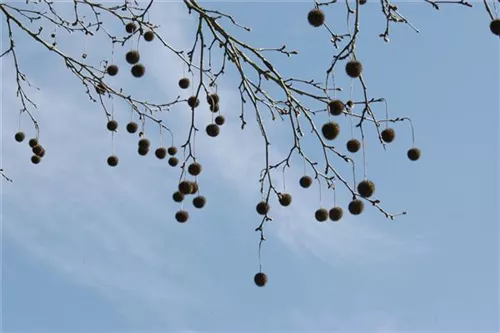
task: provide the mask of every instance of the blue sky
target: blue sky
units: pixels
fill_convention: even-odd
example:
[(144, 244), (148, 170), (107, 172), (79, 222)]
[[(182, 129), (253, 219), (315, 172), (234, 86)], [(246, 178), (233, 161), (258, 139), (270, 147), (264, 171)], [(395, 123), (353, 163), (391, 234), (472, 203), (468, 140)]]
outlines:
[[(423, 152), (418, 164), (406, 159), (406, 150), (411, 147), (410, 129), (404, 122), (394, 126), (399, 136), (385, 153), (373, 136), (368, 144), (368, 175), (377, 185), (377, 196), (391, 213), (406, 210), (409, 214), (391, 222), (370, 206), (358, 217), (346, 215), (339, 224), (318, 224), (312, 216), (320, 204), (316, 189), (301, 190), (297, 183), (303, 169), (299, 159), (287, 176), (287, 188), (295, 198), (287, 210), (273, 203), (275, 221), (268, 225), (263, 251), (263, 269), (270, 278), (266, 288), (257, 288), (252, 280), (258, 266), (255, 204), (260, 200), (258, 174), (264, 163), (264, 146), (251, 111), (246, 112), (249, 124), (243, 133), (239, 128), (239, 99), (234, 72), (225, 77), (220, 86), (221, 108), (228, 121), (215, 141), (199, 135), (196, 148), (205, 169), (199, 180), (208, 205), (201, 212), (190, 208), (191, 220), (182, 226), (172, 218), (179, 207), (171, 198), (180, 172), (151, 156), (141, 157), (136, 154), (136, 138), (121, 129), (114, 139), (120, 165), (112, 169), (105, 163), (112, 146), (103, 111), (88, 100), (81, 85), (58, 60), (16, 32), (22, 67), (41, 90), (31, 92), (39, 105), (41, 140), (48, 153), (40, 165), (31, 165), (29, 148), (12, 140), (19, 122), (11, 57), (2, 60), (2, 164), (15, 183), (2, 182), (2, 328), (4, 332), (263, 332), (293, 331), (300, 332), (493, 332), (499, 330), (498, 164), (499, 86), (498, 40), (488, 30), (489, 19), (480, 2), (472, 9), (448, 4), (438, 12), (428, 5), (415, 3), (397, 4), (421, 33), (415, 33), (406, 25), (393, 26), (389, 45), (376, 36), (384, 30), (384, 20), (377, 5), (364, 5), (357, 54), (362, 63), (370, 94), (388, 99), (390, 116), (411, 116), (416, 129), (416, 142)], [(250, 35), (231, 29), (250, 44), (266, 47), (283, 45), (300, 50), (298, 59), (279, 60), (279, 70), (286, 75), (322, 79), (332, 51), (326, 32), (309, 26), (305, 18), (313, 2), (233, 3), (209, 3), (205, 5), (226, 11), (254, 30)], [(147, 74), (141, 81), (130, 78), (119, 82), (149, 100), (174, 100), (179, 91), (176, 85), (183, 72), (179, 61), (154, 44), (140, 46)], [(162, 25), (160, 33), (178, 48), (189, 48), (196, 19), (187, 15), (183, 5), (176, 3), (159, 3), (151, 18)], [(286, 123), (269, 124), (273, 140), (272, 153), (276, 160), (288, 153), (290, 141)], [(186, 108), (177, 107), (165, 117), (176, 129), (176, 144), (184, 141), (190, 115)], [(338, 30), (345, 27), (343, 3), (327, 9), (327, 23)], [(110, 55), (110, 47), (100, 40), (88, 40), (89, 62)], [(81, 54), (85, 41), (62, 39), (61, 48), (74, 55)], [(128, 122), (131, 113), (123, 104), (115, 103), (115, 115), (121, 126)], [(212, 115), (202, 108), (197, 121), (203, 128)], [(22, 128), (30, 138), (34, 132), (27, 118), (22, 119)], [(306, 146), (311, 156), (321, 156), (311, 139)], [(345, 207), (350, 197), (342, 190), (336, 200)], [(322, 205), (330, 206), (334, 196), (325, 193)], [(154, 128), (150, 131), (154, 146), (160, 144)], [(348, 129), (337, 140), (341, 142), (350, 138)], [(374, 111), (383, 118), (384, 110), (381, 104)], [(348, 89), (349, 81), (340, 79), (338, 84)], [(347, 100), (347, 89), (336, 96)], [(8, 40), (3, 29), (2, 44)]]

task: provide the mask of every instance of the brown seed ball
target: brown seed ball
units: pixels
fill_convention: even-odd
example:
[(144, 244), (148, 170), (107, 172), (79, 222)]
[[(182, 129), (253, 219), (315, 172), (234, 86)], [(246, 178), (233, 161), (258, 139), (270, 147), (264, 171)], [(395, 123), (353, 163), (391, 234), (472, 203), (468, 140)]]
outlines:
[(188, 212), (183, 210), (181, 210), (177, 212), (175, 216), (176, 220), (180, 223), (184, 223), (188, 220), (189, 216)]
[(170, 157), (168, 161), (168, 164), (173, 167), (177, 166), (178, 164), (178, 159), (175, 157)]
[(173, 193), (172, 197), (175, 202), (182, 202), (184, 198), (184, 194), (178, 191), (175, 191), (177, 192)]
[(340, 127), (337, 123), (333, 122), (327, 122), (329, 123), (325, 123), (322, 127), (322, 133), (326, 140), (334, 140), (338, 135), (340, 131)]
[(312, 178), (309, 176), (304, 176), (300, 178), (299, 183), (302, 188), (309, 188), (312, 184)]
[(138, 78), (142, 77), (145, 73), (145, 67), (141, 64), (136, 64), (131, 68), (131, 72), (134, 77)]
[(395, 133), (394, 129), (390, 128), (386, 128), (388, 129), (384, 129), (381, 133), (382, 140), (387, 143), (391, 143), (395, 138)]
[(43, 150), (43, 149), (42, 145), (38, 144), (32, 148), (32, 151), (35, 155), (39, 156)]
[(34, 164), (36, 164), (40, 163), (41, 159), (39, 156), (35, 155), (34, 154), (31, 158), (31, 162)]
[(119, 161), (118, 157), (114, 155), (108, 157), (107, 162), (109, 166), (113, 167), (117, 166), (117, 165)]
[(186, 89), (190, 86), (190, 82), (189, 78), (184, 77), (179, 80), (178, 84), (181, 89)]
[(173, 156), (174, 155), (177, 153), (177, 148), (174, 146), (170, 146), (172, 147), (169, 147), (167, 151), (169, 155)]
[(100, 83), (95, 87), (96, 92), (101, 95), (105, 94), (105, 93), (107, 90), (106, 86), (104, 84)]
[(367, 0), (359, 0), (359, 4), (362, 5), (366, 4), (367, 2)]
[(255, 274), (254, 279), (254, 283), (259, 287), (264, 287), (266, 284), (268, 280), (267, 275), (261, 272)]
[(30, 147), (32, 148), (38, 144), (38, 140), (35, 138), (33, 138), (28, 141), (30, 142), (28, 142)]
[(344, 103), (341, 101), (337, 99), (338, 100), (333, 100), (328, 103), (328, 107), (330, 114), (335, 115), (337, 116), (342, 114), (345, 108)]
[(144, 36), (145, 41), (150, 42), (154, 39), (155, 36), (153, 31), (148, 31), (144, 33), (143, 38)]
[(216, 124), (209, 124), (206, 128), (206, 132), (210, 137), (214, 137), (218, 136), (220, 129), (219, 131), (219, 126)]
[(285, 207), (290, 205), (292, 201), (292, 198), (290, 194), (286, 193), (282, 193), (281, 195), (280, 193), (279, 200), (280, 204)]
[(218, 104), (220, 99), (218, 94), (214, 93), (207, 96), (207, 101), (209, 105), (213, 105)]
[(418, 148), (412, 148), (408, 150), (407, 154), (408, 158), (412, 161), (416, 161), (420, 158), (421, 152), (422, 151)]
[(132, 134), (136, 132), (138, 129), (138, 124), (134, 122), (129, 122), (126, 127), (127, 132)]
[(221, 115), (217, 116), (215, 119), (215, 123), (220, 126), (222, 126), (225, 122), (225, 118)]
[(197, 183), (195, 182), (191, 182), (192, 188), (191, 194), (194, 194), (198, 192), (199, 187)]
[(117, 130), (118, 126), (118, 122), (115, 120), (109, 120), (107, 124), (107, 128), (108, 130), (113, 132)]
[(337, 206), (338, 207), (333, 207), (329, 212), (329, 218), (333, 221), (337, 222), (338, 221), (342, 218), (343, 214), (343, 212), (342, 208)]
[(206, 199), (205, 197), (200, 195), (200, 196), (195, 197), (193, 200), (193, 206), (196, 208), (200, 209), (204, 207), (206, 203)]
[(358, 215), (362, 213), (364, 209), (364, 204), (361, 200), (355, 199), (349, 203), (348, 208), (349, 212), (354, 215)]
[(109, 65), (106, 70), (107, 72), (110, 76), (114, 76), (118, 74), (118, 70), (119, 70), (117, 65), (111, 64), (113, 65)]
[(358, 192), (362, 197), (367, 198), (371, 197), (375, 191), (375, 185), (372, 181), (368, 180), (364, 180), (360, 182), (357, 187)]
[(316, 8), (309, 11), (307, 19), (308, 19), (309, 24), (315, 27), (318, 27), (324, 24), (325, 18), (324, 12), (318, 8)]
[(126, 24), (125, 27), (126, 32), (130, 34), (136, 31), (137, 27), (135, 23), (131, 22), (130, 22)]
[(194, 175), (192, 176), (197, 176), (201, 173), (202, 169), (202, 168), (201, 164), (194, 162), (196, 163), (193, 163), (188, 166), (188, 170), (189, 174)]
[(199, 106), (200, 101), (199, 100), (196, 96), (192, 96), (190, 97), (189, 97), (187, 101), (188, 105), (192, 108), (197, 108), (195, 107)]
[(162, 147), (155, 149), (155, 156), (159, 159), (164, 159), (166, 157), (167, 153), (167, 152), (166, 148)]
[(215, 113), (219, 112), (220, 108), (219, 109), (219, 104), (213, 104), (212, 106), (211, 104), (209, 108), (211, 112)]
[(190, 194), (192, 190), (192, 187), (191, 182), (187, 181), (181, 181), (178, 186), (178, 191), (185, 195)]
[(329, 216), (329, 213), (327, 209), (321, 208), (315, 211), (315, 217), (318, 222), (323, 222), (327, 220)]
[(492, 33), (498, 36), (500, 36), (500, 19), (497, 18), (497, 19), (492, 20), (490, 24), (490, 29)]
[(149, 148), (139, 147), (138, 148), (138, 154), (142, 156), (146, 156), (149, 152)]
[(258, 213), (258, 214), (262, 215), (266, 215), (268, 212), (270, 208), (269, 204), (267, 202), (263, 201), (262, 201), (257, 204), (256, 209)]
[(25, 134), (22, 132), (17, 132), (14, 137), (16, 138), (14, 139), (18, 142), (20, 142), (24, 141), (25, 137)]
[(347, 75), (351, 77), (352, 78), (356, 78), (360, 76), (362, 72), (363, 68), (362, 64), (359, 61), (355, 60), (351, 60), (346, 64), (346, 68), (345, 68)]
[(350, 108), (352, 108), (354, 106), (354, 102), (352, 100), (348, 100), (346, 103), (346, 106)]
[(360, 149), (361, 145), (359, 141), (356, 139), (352, 139), (348, 141), (346, 145), (348, 151), (352, 153), (356, 153)]
[(41, 158), (43, 158), (45, 156), (45, 152), (46, 152), (44, 148), (42, 148), (42, 150), (38, 156)]
[(146, 138), (141, 138), (138, 142), (139, 149), (140, 148), (149, 149), (150, 147), (150, 141)]
[(130, 64), (136, 64), (140, 59), (140, 53), (136, 50), (131, 50), (126, 53), (126, 61)]

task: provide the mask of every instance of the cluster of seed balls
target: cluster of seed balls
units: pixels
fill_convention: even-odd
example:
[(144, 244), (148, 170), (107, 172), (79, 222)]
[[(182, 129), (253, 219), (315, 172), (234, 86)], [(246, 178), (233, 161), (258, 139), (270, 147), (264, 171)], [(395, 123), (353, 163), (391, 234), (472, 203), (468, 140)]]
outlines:
[[(196, 181), (183, 180), (179, 182), (177, 191), (173, 193), (172, 197), (174, 201), (179, 203), (183, 201), (186, 195), (194, 195), (198, 193), (198, 195), (193, 198), (192, 203), (194, 207), (200, 209), (204, 207), (206, 203), (206, 199), (205, 196), (199, 194), (199, 187)], [(188, 173), (192, 176), (196, 177), (200, 174), (202, 170), (202, 165), (196, 162), (192, 162), (188, 167)], [(177, 211), (175, 215), (177, 222), (181, 223), (185, 223), (189, 218), (189, 214), (186, 210), (180, 209), (182, 210)]]
[[(45, 150), (43, 146), (39, 143), (37, 138), (33, 138), (28, 141), (29, 145), (32, 149), (33, 154), (31, 158), (31, 160), (33, 164), (37, 164), (41, 162), (41, 160), (45, 155)], [(24, 132), (20, 131), (14, 135), (15, 140), (20, 143), (24, 141), (25, 137), (25, 136)]]

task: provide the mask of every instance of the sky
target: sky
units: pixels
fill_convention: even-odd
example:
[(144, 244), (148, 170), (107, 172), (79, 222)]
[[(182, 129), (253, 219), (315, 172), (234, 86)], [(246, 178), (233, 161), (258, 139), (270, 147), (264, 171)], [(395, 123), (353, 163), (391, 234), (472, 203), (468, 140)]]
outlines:
[[(263, 244), (262, 269), (270, 279), (264, 288), (255, 287), (253, 277), (259, 268), (257, 249), (259, 234), (253, 231), (261, 221), (254, 208), (260, 198), (258, 178), (264, 163), (264, 144), (251, 109), (247, 110), (248, 125), (243, 132), (239, 126), (240, 103), (235, 72), (231, 70), (220, 82), (221, 109), (227, 120), (218, 138), (210, 139), (201, 131), (195, 147), (203, 167), (199, 187), (208, 200), (205, 209), (196, 211), (186, 202), (191, 220), (181, 225), (173, 217), (180, 206), (171, 199), (181, 171), (152, 156), (137, 156), (136, 139), (122, 128), (130, 119), (130, 109), (120, 102), (115, 103), (115, 116), (121, 126), (114, 138), (114, 148), (121, 161), (115, 169), (105, 164), (113, 146), (103, 110), (89, 99), (81, 85), (60, 60), (16, 30), (18, 54), (22, 68), (39, 90), (29, 90), (39, 107), (35, 114), (41, 126), (40, 140), (47, 152), (41, 164), (31, 165), (29, 146), (13, 141), (19, 122), (12, 57), (4, 57), (1, 68), (2, 86), (1, 164), (14, 183), (1, 182), (1, 332), (499, 332), (498, 120), (499, 58), (498, 39), (490, 33), (488, 16), (479, 2), (472, 9), (450, 4), (436, 11), (427, 4), (413, 2), (397, 4), (420, 32), (403, 25), (391, 26), (390, 44), (378, 38), (386, 23), (377, 5), (364, 5), (356, 56), (364, 63), (364, 74), (371, 96), (387, 98), (390, 116), (409, 116), (415, 125), (416, 145), (423, 151), (419, 162), (410, 162), (405, 155), (412, 144), (408, 123), (396, 123), (397, 139), (384, 151), (371, 130), (367, 130), (367, 176), (377, 184), (376, 195), (389, 212), (408, 211), (392, 222), (370, 206), (358, 217), (346, 213), (340, 223), (319, 223), (314, 220), (314, 210), (333, 205), (333, 194), (324, 192), (320, 203), (317, 188), (303, 190), (297, 185), (304, 168), (299, 158), (286, 174), (286, 188), (293, 196), (292, 206), (283, 209), (273, 198), (270, 209), (274, 220), (266, 226), (267, 241)], [(248, 34), (225, 23), (230, 31), (249, 44), (264, 47), (288, 46), (299, 51), (299, 58), (272, 57), (283, 75), (322, 80), (334, 50), (325, 31), (308, 26), (306, 16), (314, 2), (280, 2), (203, 2), (207, 7), (222, 10), (254, 30)], [(151, 101), (168, 101), (189, 95), (176, 87), (184, 66), (155, 42), (139, 46), (147, 74), (139, 80), (126, 76), (122, 49), (115, 50), (115, 59), (125, 75), (109, 80)], [(182, 3), (156, 3), (150, 19), (160, 24), (159, 33), (178, 49), (190, 49), (196, 27), (196, 18), (188, 15)], [(101, 39), (60, 38), (59, 47), (75, 57), (85, 51), (93, 64), (111, 56), (111, 47)], [(266, 125), (274, 142), (270, 150), (276, 161), (286, 156), (292, 143), (287, 122), (273, 121), (266, 115)], [(181, 105), (165, 115), (166, 122), (176, 130), (175, 145), (185, 142), (191, 112)], [(344, 6), (341, 2), (326, 9), (327, 23), (338, 30), (345, 29)], [(316, 141), (305, 138), (305, 147), (313, 158), (322, 158)], [(202, 105), (196, 122), (202, 128), (211, 121), (211, 113)], [(336, 83), (344, 88), (336, 97), (348, 100), (350, 80), (342, 78)], [(35, 133), (27, 117), (22, 117), (21, 128), (30, 138)], [(160, 144), (158, 129), (147, 126), (154, 148)], [(342, 119), (345, 129), (336, 141), (343, 142), (350, 138), (348, 119)], [(340, 189), (336, 201), (346, 207), (351, 197)], [(386, 109), (379, 103), (373, 111), (382, 118)], [(2, 18), (2, 51), (8, 40)], [(350, 180), (349, 169), (339, 160), (339, 168)], [(59, 4), (62, 12), (71, 12), (71, 5)], [(328, 118), (319, 114), (317, 124)], [(361, 89), (354, 84), (354, 97)], [(281, 173), (275, 180), (282, 187)]]

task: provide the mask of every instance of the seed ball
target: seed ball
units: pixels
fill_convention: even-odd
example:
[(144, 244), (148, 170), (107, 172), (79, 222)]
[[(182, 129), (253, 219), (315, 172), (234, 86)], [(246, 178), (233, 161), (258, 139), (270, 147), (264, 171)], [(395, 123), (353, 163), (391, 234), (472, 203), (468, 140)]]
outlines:
[(259, 287), (264, 287), (266, 284), (268, 280), (267, 275), (261, 272), (255, 274), (254, 279), (254, 283)]
[(201, 173), (202, 167), (200, 164), (195, 162), (189, 165), (188, 170), (189, 174), (194, 175), (192, 176), (197, 176)]
[(215, 119), (215, 123), (220, 126), (222, 126), (225, 122), (225, 118), (221, 115), (217, 116)]
[(407, 154), (408, 158), (412, 161), (416, 161), (420, 158), (421, 152), (419, 148), (412, 148), (408, 150)]
[(209, 124), (206, 128), (206, 132), (210, 137), (214, 137), (218, 136), (220, 129), (219, 131), (219, 126), (216, 124)]
[(14, 137), (16, 138), (14, 139), (18, 142), (20, 142), (24, 141), (25, 137), (25, 134), (22, 132), (17, 132)]
[(213, 105), (218, 104), (220, 99), (218, 94), (214, 93), (207, 96), (207, 101), (209, 105)]
[(131, 22), (130, 22), (126, 24), (125, 28), (126, 32), (130, 34), (136, 31), (137, 27), (135, 23)]
[(286, 193), (283, 193), (279, 195), (279, 201), (281, 205), (285, 207), (290, 205), (292, 201), (292, 198), (290, 194)]
[(333, 221), (337, 222), (338, 221), (342, 218), (343, 214), (343, 211), (341, 207), (333, 207), (329, 212), (329, 218)]
[(30, 147), (32, 148), (38, 144), (38, 140), (35, 138), (33, 138), (28, 141), (30, 142), (28, 142)]
[(219, 104), (213, 104), (212, 106), (211, 104), (209, 108), (211, 112), (215, 113), (219, 112)]
[(270, 208), (269, 204), (267, 202), (263, 201), (262, 201), (257, 204), (256, 209), (258, 213), (258, 214), (262, 215), (266, 215), (268, 212)]
[(364, 204), (361, 200), (355, 199), (349, 203), (348, 208), (349, 212), (354, 215), (358, 215), (362, 213), (364, 209)]
[(145, 32), (143, 36), (144, 38), (147, 42), (151, 42), (154, 38), (154, 36), (155, 36), (153, 31), (149, 31)]
[(500, 36), (500, 18), (499, 20), (498, 18), (491, 21), (490, 25), (490, 29), (492, 33), (498, 36)]
[(173, 156), (174, 155), (177, 153), (177, 148), (174, 146), (170, 146), (172, 147), (169, 147), (167, 151), (169, 155)]
[(177, 166), (178, 164), (178, 159), (175, 157), (170, 157), (168, 161), (168, 164), (173, 167)]
[(324, 24), (325, 18), (324, 12), (321, 10), (317, 8), (310, 10), (308, 14), (308, 20), (309, 24), (315, 27), (318, 27)]
[(34, 154), (31, 158), (31, 162), (34, 164), (36, 164), (40, 163), (41, 159), (39, 156), (35, 155)]
[(206, 199), (205, 197), (200, 195), (200, 196), (195, 197), (193, 200), (193, 206), (196, 208), (200, 209), (204, 207), (206, 203)]
[(117, 166), (117, 165), (119, 161), (118, 157), (114, 155), (108, 157), (107, 162), (109, 166), (113, 167)]
[(126, 127), (127, 132), (132, 134), (136, 132), (138, 129), (138, 124), (134, 122), (129, 122)]
[(192, 96), (190, 97), (189, 97), (187, 101), (188, 105), (192, 108), (197, 108), (195, 107), (199, 106), (200, 101), (199, 100), (196, 96)]
[(155, 156), (159, 159), (164, 159), (166, 157), (167, 153), (167, 152), (166, 148), (162, 147), (155, 149)]
[(312, 178), (308, 176), (304, 176), (300, 178), (299, 183), (302, 188), (309, 188), (312, 184)]
[(315, 217), (318, 222), (323, 222), (327, 220), (329, 216), (329, 213), (327, 209), (321, 208), (315, 211)]
[(45, 156), (45, 152), (46, 152), (44, 148), (42, 146), (42, 150), (38, 156), (41, 158), (43, 158)]
[(364, 180), (360, 182), (357, 187), (358, 192), (362, 197), (367, 198), (371, 197), (375, 191), (375, 185), (372, 181), (368, 180)]
[(348, 151), (352, 153), (356, 153), (360, 149), (361, 145), (359, 141), (356, 139), (352, 139), (348, 141), (346, 145)]
[(184, 198), (184, 194), (178, 191), (175, 191), (177, 192), (173, 193), (172, 197), (175, 202), (182, 202)]
[(395, 133), (394, 129), (390, 128), (386, 128), (388, 129), (384, 129), (381, 133), (382, 140), (387, 143), (391, 143), (395, 138)]
[(181, 210), (177, 212), (175, 216), (176, 220), (180, 223), (184, 223), (188, 220), (189, 216), (188, 212), (183, 210)]
[(131, 72), (134, 77), (138, 78), (142, 77), (145, 73), (145, 67), (141, 64), (136, 64), (131, 68)]
[(149, 148), (139, 147), (138, 148), (138, 154), (142, 156), (146, 156), (148, 154), (149, 150)]
[(39, 144), (38, 144), (32, 148), (32, 152), (36, 155), (39, 156), (41, 153), (43, 149), (43, 147)]
[(190, 82), (189, 78), (188, 78), (184, 77), (186, 78), (181, 78), (178, 83), (179, 87), (182, 89), (186, 89), (190, 86)]
[(345, 108), (344, 104), (342, 101), (338, 100), (333, 100), (328, 103), (329, 112), (333, 115), (341, 115), (343, 112)]
[(108, 130), (113, 132), (117, 130), (118, 126), (118, 122), (115, 120), (109, 120), (107, 124), (107, 128)]
[(188, 181), (181, 181), (178, 186), (178, 191), (185, 195), (190, 194), (192, 190), (192, 186), (190, 182)]
[(140, 53), (136, 50), (131, 50), (126, 53), (126, 61), (130, 64), (136, 64), (140, 59)]
[(333, 122), (327, 122), (329, 123), (325, 123), (322, 128), (322, 133), (326, 140), (331, 140), (335, 139), (338, 135), (340, 131), (340, 127), (337, 123)]
[(141, 138), (138, 142), (139, 149), (140, 148), (149, 149), (150, 147), (150, 141), (146, 138)]
[(101, 95), (105, 94), (105, 93), (107, 90), (106, 86), (104, 84), (100, 83), (95, 87), (96, 92)]
[(346, 65), (346, 74), (352, 78), (356, 78), (360, 76), (363, 69), (363, 68), (362, 64), (358, 61), (354, 60), (350, 60)]
[(109, 65), (106, 70), (107, 72), (110, 76), (114, 76), (118, 74), (118, 66), (113, 64), (111, 65)]
[(348, 100), (346, 103), (347, 107), (352, 108), (354, 106), (354, 102), (352, 100)]
[(367, 0), (359, 0), (359, 4), (362, 5), (366, 4), (367, 2)]
[(194, 194), (198, 192), (199, 187), (197, 183), (195, 182), (191, 182), (192, 188), (192, 190), (190, 194)]

